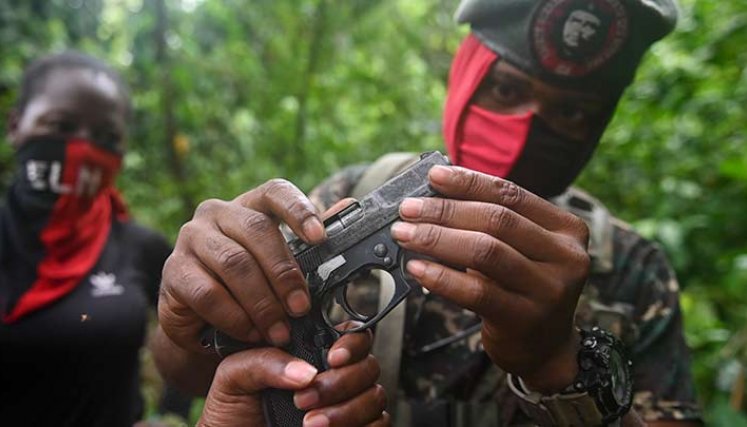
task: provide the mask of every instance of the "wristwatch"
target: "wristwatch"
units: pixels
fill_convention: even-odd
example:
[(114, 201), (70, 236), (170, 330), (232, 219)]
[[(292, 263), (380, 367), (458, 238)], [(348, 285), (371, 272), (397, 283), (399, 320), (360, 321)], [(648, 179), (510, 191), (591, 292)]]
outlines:
[(630, 409), (632, 402), (632, 385), (631, 370), (632, 364), (622, 343), (612, 334), (595, 326), (590, 330), (580, 330), (581, 340), (581, 348), (578, 354), (579, 371), (572, 384), (560, 393), (549, 395), (545, 395), (530, 390), (519, 377), (509, 374), (508, 383), (512, 391), (521, 398), (519, 403), (523, 410), (541, 426), (577, 427), (618, 425), (619, 421)]

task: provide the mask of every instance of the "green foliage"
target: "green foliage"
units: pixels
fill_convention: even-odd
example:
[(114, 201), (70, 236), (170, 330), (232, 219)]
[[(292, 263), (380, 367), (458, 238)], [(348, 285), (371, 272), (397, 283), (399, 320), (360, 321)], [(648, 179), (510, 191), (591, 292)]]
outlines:
[[(287, 177), (306, 190), (343, 165), (371, 160), (388, 151), (441, 148), (440, 117), (450, 59), (466, 29), (456, 27), (451, 19), (457, 0), (350, 0), (342, 3), (329, 0), (178, 0), (166, 2), (166, 21), (159, 21), (158, 1), (128, 0), (5, 0), (0, 7), (0, 115), (6, 116), (12, 107), (23, 66), (42, 53), (73, 47), (101, 57), (120, 70), (132, 88), (136, 113), (132, 124), (124, 172), (119, 182), (138, 219), (174, 237), (179, 226), (190, 217), (195, 202), (210, 197), (230, 198), (274, 176)], [(714, 2), (682, 0), (683, 16), (678, 31), (649, 54), (635, 84), (627, 93), (595, 159), (581, 178), (581, 184), (607, 203), (614, 212), (666, 247), (681, 279), (688, 340), (694, 350), (693, 373), (712, 425), (745, 425), (745, 414), (727, 410), (731, 389), (741, 380), (740, 368), (747, 363), (747, 292), (747, 220), (747, 152), (744, 147), (747, 118), (747, 3), (737, 0)], [(9, 145), (0, 144), (0, 189), (7, 184), (13, 169)]]
[(744, 148), (747, 118), (747, 67), (747, 53), (742, 49), (747, 40), (747, 3), (681, 1), (683, 14), (678, 31), (655, 47), (620, 106), (616, 117), (605, 137), (602, 149), (581, 179), (582, 185), (600, 195), (617, 214), (630, 221), (641, 231), (662, 243), (672, 259), (685, 290), (682, 303), (685, 314), (688, 340), (694, 351), (694, 373), (702, 400), (709, 403), (712, 425), (739, 425), (723, 409), (734, 382), (743, 380), (733, 368), (746, 365), (747, 303), (747, 223), (743, 220), (747, 207), (747, 152)]

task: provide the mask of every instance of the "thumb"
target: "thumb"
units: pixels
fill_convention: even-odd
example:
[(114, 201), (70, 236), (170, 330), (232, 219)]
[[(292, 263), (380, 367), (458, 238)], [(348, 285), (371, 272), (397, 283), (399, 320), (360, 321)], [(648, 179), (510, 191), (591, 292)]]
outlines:
[(312, 382), (318, 370), (303, 360), (293, 357), (279, 349), (273, 348), (263, 348), (243, 351), (231, 355), (223, 360), (218, 367), (206, 400), (199, 426), (253, 426), (265, 425), (259, 392), (267, 388), (298, 390), (305, 388)]

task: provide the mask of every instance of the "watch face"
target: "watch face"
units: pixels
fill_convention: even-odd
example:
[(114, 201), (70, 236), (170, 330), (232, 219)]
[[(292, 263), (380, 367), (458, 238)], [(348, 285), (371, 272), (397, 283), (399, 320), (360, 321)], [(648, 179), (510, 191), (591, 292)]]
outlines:
[(623, 406), (628, 403), (630, 392), (630, 384), (628, 380), (628, 365), (618, 351), (612, 351), (610, 355), (611, 379), (612, 390), (613, 396), (618, 406)]

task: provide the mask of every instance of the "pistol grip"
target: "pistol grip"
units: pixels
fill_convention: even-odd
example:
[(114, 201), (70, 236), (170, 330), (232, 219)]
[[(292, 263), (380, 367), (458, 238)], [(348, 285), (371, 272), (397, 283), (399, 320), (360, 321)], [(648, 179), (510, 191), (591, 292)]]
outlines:
[[(314, 307), (309, 315), (299, 318), (291, 318), (290, 344), (285, 349), (289, 354), (304, 360), (317, 368), (320, 373), (328, 368), (326, 359), (327, 351), (331, 344), (337, 337), (324, 323), (318, 307)], [(263, 403), (267, 425), (275, 427), (301, 427), (303, 423), (303, 418), (306, 412), (297, 408), (293, 401), (294, 392), (289, 390), (267, 389), (262, 392)]]

